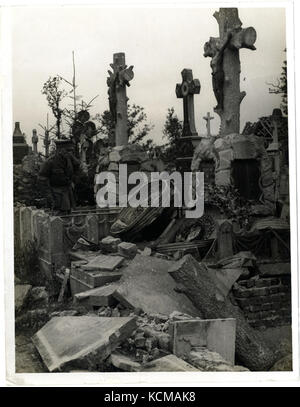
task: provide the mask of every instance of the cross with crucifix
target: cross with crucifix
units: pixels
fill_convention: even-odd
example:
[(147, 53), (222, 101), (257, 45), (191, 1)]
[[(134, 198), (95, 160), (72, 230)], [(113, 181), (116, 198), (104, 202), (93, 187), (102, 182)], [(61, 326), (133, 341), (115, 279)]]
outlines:
[(193, 79), (193, 74), (191, 69), (184, 69), (181, 73), (182, 77), (182, 83), (176, 85), (176, 92), (177, 98), (183, 98), (183, 107), (184, 119), (182, 137), (193, 137), (198, 136), (195, 125), (194, 110), (194, 94), (199, 94), (201, 87), (199, 79)]
[(221, 117), (220, 136), (235, 133), (240, 134), (240, 104), (245, 96), (246, 92), (240, 92), (240, 64), (239, 49), (246, 48), (251, 50), (255, 50), (256, 32), (254, 27), (242, 28), (242, 23), (239, 18), (237, 8), (221, 8), (214, 14), (219, 26), (219, 38), (210, 37), (209, 41), (204, 44), (204, 57), (211, 57), (212, 81), (213, 89), (217, 102), (217, 106), (213, 109)]
[(210, 116), (210, 112), (207, 112), (207, 116), (204, 116), (203, 118), (206, 122), (207, 133), (207, 137), (210, 137), (211, 136), (210, 125), (210, 121), (214, 119), (214, 117), (212, 116)]
[(126, 86), (130, 86), (130, 81), (134, 78), (133, 66), (128, 67), (125, 63), (125, 53), (120, 52), (113, 55), (113, 63), (110, 65), (113, 71), (108, 70), (109, 76), (107, 79), (107, 84), (109, 88), (108, 92), (109, 98), (109, 105), (112, 118), (115, 124), (115, 140), (116, 146), (127, 145), (128, 143), (128, 130), (127, 107), (127, 103), (128, 99), (126, 95)]

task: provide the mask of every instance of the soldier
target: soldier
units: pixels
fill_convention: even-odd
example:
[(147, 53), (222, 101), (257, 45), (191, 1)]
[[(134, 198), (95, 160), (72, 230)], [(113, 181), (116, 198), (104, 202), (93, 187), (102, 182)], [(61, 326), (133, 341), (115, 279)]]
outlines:
[(55, 140), (56, 150), (55, 154), (48, 159), (43, 165), (39, 174), (40, 178), (47, 180), (52, 196), (52, 206), (54, 210), (65, 213), (70, 213), (71, 209), (76, 206), (73, 188), (73, 179), (74, 173), (80, 168), (80, 161), (74, 157), (74, 150), (75, 146), (72, 140), (68, 139)]

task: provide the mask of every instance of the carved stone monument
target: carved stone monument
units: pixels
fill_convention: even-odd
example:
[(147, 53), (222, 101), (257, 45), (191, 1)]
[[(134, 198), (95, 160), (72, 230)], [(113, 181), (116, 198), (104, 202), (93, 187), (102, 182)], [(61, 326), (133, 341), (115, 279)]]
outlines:
[(255, 50), (254, 44), (256, 40), (256, 32), (253, 27), (241, 28), (242, 24), (239, 18), (237, 8), (220, 8), (219, 12), (215, 12), (214, 15), (219, 25), (219, 38), (211, 37), (209, 41), (204, 44), (204, 57), (211, 57), (212, 78), (213, 88), (217, 102), (217, 106), (213, 109), (221, 118), (220, 134), (221, 136), (233, 133), (240, 133), (240, 104), (245, 96), (246, 92), (240, 92), (240, 66), (239, 49), (246, 48), (251, 50)]
[(125, 63), (125, 53), (115, 53), (113, 56), (113, 63), (110, 65), (113, 71), (108, 70), (109, 76), (107, 79), (108, 90), (110, 111), (115, 125), (115, 145), (119, 146), (128, 145), (128, 134), (127, 111), (127, 103), (128, 99), (126, 95), (126, 86), (130, 86), (130, 81), (134, 78), (133, 66), (128, 67)]
[(183, 99), (183, 116), (184, 114), (183, 128), (181, 140), (180, 156), (177, 160), (179, 170), (184, 171), (188, 171), (190, 166), (194, 150), (193, 141), (198, 140), (199, 138), (195, 125), (194, 106), (194, 95), (200, 93), (201, 86), (199, 80), (193, 78), (193, 74), (191, 69), (184, 69), (181, 73), (182, 77), (182, 83), (176, 85), (176, 96)]

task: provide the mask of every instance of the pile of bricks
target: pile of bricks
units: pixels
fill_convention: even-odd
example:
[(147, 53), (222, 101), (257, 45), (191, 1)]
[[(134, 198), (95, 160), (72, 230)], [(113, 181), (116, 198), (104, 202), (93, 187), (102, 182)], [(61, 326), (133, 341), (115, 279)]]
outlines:
[(238, 282), (235, 286), (233, 292), (237, 302), (243, 311), (246, 318), (250, 325), (255, 328), (265, 328), (291, 324), (291, 281), (290, 276), (279, 276), (277, 277), (267, 277), (256, 279), (243, 280)]

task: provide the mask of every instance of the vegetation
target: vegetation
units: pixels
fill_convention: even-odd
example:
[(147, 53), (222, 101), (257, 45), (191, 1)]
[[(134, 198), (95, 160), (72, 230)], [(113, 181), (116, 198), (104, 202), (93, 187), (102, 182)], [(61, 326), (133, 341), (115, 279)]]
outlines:
[[(134, 104), (132, 105), (128, 105), (128, 136), (129, 144), (139, 144), (148, 149), (155, 147), (152, 139), (145, 140), (154, 126), (147, 122), (147, 115), (144, 108), (138, 105)], [(101, 114), (96, 114), (95, 119), (100, 125), (98, 129), (98, 133), (105, 136), (109, 139), (111, 143), (115, 128), (115, 124), (110, 111), (106, 110)]]
[(56, 136), (59, 140), (62, 137), (61, 128), (64, 111), (61, 106), (62, 100), (70, 93), (61, 88), (61, 83), (62, 79), (59, 75), (50, 78), (43, 84), (42, 94), (46, 95), (47, 102), (52, 112), (56, 119)]
[(287, 62), (285, 59), (283, 62), (281, 74), (280, 78), (277, 79), (277, 83), (276, 84), (272, 83), (268, 83), (268, 85), (272, 87), (269, 88), (269, 93), (277, 94), (281, 94), (282, 101), (281, 104), (281, 108), (282, 112), (286, 115), (288, 115), (288, 109), (287, 88)]

